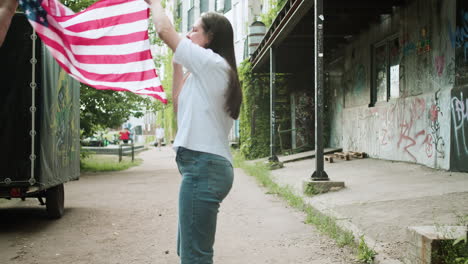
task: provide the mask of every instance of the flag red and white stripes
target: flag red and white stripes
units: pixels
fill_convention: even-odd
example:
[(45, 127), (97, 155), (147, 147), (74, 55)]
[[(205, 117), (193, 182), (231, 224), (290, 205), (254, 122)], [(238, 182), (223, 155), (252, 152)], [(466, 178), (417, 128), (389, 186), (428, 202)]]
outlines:
[(102, 0), (92, 5), (82, 12), (75, 13), (56, 0), (20, 0), (19, 3), (42, 41), (62, 68), (79, 81), (97, 89), (108, 89), (120, 91), (128, 91), (138, 94), (152, 96), (167, 104), (167, 99), (158, 77), (150, 50), (150, 45), (148, 35), (148, 26), (149, 8), (144, 0)]

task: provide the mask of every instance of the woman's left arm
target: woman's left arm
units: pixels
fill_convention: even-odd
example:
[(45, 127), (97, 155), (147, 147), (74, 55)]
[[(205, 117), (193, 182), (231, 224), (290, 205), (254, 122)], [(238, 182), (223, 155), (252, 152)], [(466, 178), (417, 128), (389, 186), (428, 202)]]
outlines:
[(153, 21), (155, 25), (156, 30), (160, 38), (168, 45), (171, 50), (175, 52), (178, 45), (181, 40), (181, 38), (176, 31), (173, 26), (169, 19), (166, 15), (162, 6), (160, 0), (144, 0), (151, 6)]

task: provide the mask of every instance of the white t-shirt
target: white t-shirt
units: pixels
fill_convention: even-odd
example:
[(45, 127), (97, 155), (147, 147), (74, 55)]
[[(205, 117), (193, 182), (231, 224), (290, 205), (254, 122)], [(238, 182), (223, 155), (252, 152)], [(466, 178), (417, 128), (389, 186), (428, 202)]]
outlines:
[(225, 59), (211, 50), (203, 48), (193, 43), (188, 39), (184, 38), (179, 44), (174, 55), (174, 61), (184, 66), (191, 74), (186, 80), (178, 99), (178, 110), (177, 115), (178, 129), (176, 137), (173, 145), (175, 150), (180, 146), (192, 150), (216, 154), (224, 157), (232, 163), (232, 157), (229, 146), (228, 136), (234, 120), (229, 116), (225, 110), (225, 93), (227, 89), (229, 77), (228, 72), (230, 68)]
[(164, 129), (162, 128), (156, 128), (156, 137), (157, 139), (161, 139), (164, 138)]

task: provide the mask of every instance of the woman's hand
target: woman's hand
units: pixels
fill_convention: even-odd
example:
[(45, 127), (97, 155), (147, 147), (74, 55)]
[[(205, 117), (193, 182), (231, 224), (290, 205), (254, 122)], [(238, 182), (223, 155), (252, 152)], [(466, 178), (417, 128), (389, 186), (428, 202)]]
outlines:
[(0, 8), (3, 8), (12, 13), (14, 13), (16, 10), (18, 6), (18, 1), (16, 0), (0, 0)]
[(18, 1), (16, 0), (0, 0), (0, 48), (2, 45), (4, 40), (11, 22), (11, 20), (18, 6)]
[(165, 13), (165, 11), (161, 4), (161, 0), (144, 0), (150, 3), (151, 10), (152, 12), (152, 16), (156, 31), (160, 38), (164, 42), (175, 52), (177, 46), (180, 41), (181, 37), (177, 33), (174, 28), (171, 22)]
[(145, 0), (145, 2), (146, 2), (150, 5), (152, 5), (154, 3), (159, 4), (157, 3), (161, 4), (161, 0)]

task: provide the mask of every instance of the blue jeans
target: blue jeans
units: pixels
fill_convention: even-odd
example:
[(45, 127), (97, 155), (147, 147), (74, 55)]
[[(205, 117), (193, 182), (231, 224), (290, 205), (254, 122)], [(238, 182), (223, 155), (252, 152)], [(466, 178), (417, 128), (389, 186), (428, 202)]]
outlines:
[(180, 188), (179, 199), (179, 218), (177, 248), (177, 252), (181, 259), (181, 264), (213, 264), (213, 248), (215, 236), (218, 210), (221, 202), (227, 195), (232, 187), (233, 179), (233, 169), (231, 163), (223, 157), (218, 155), (190, 150), (179, 146), (177, 153), (176, 159), (179, 171), (183, 177)]

